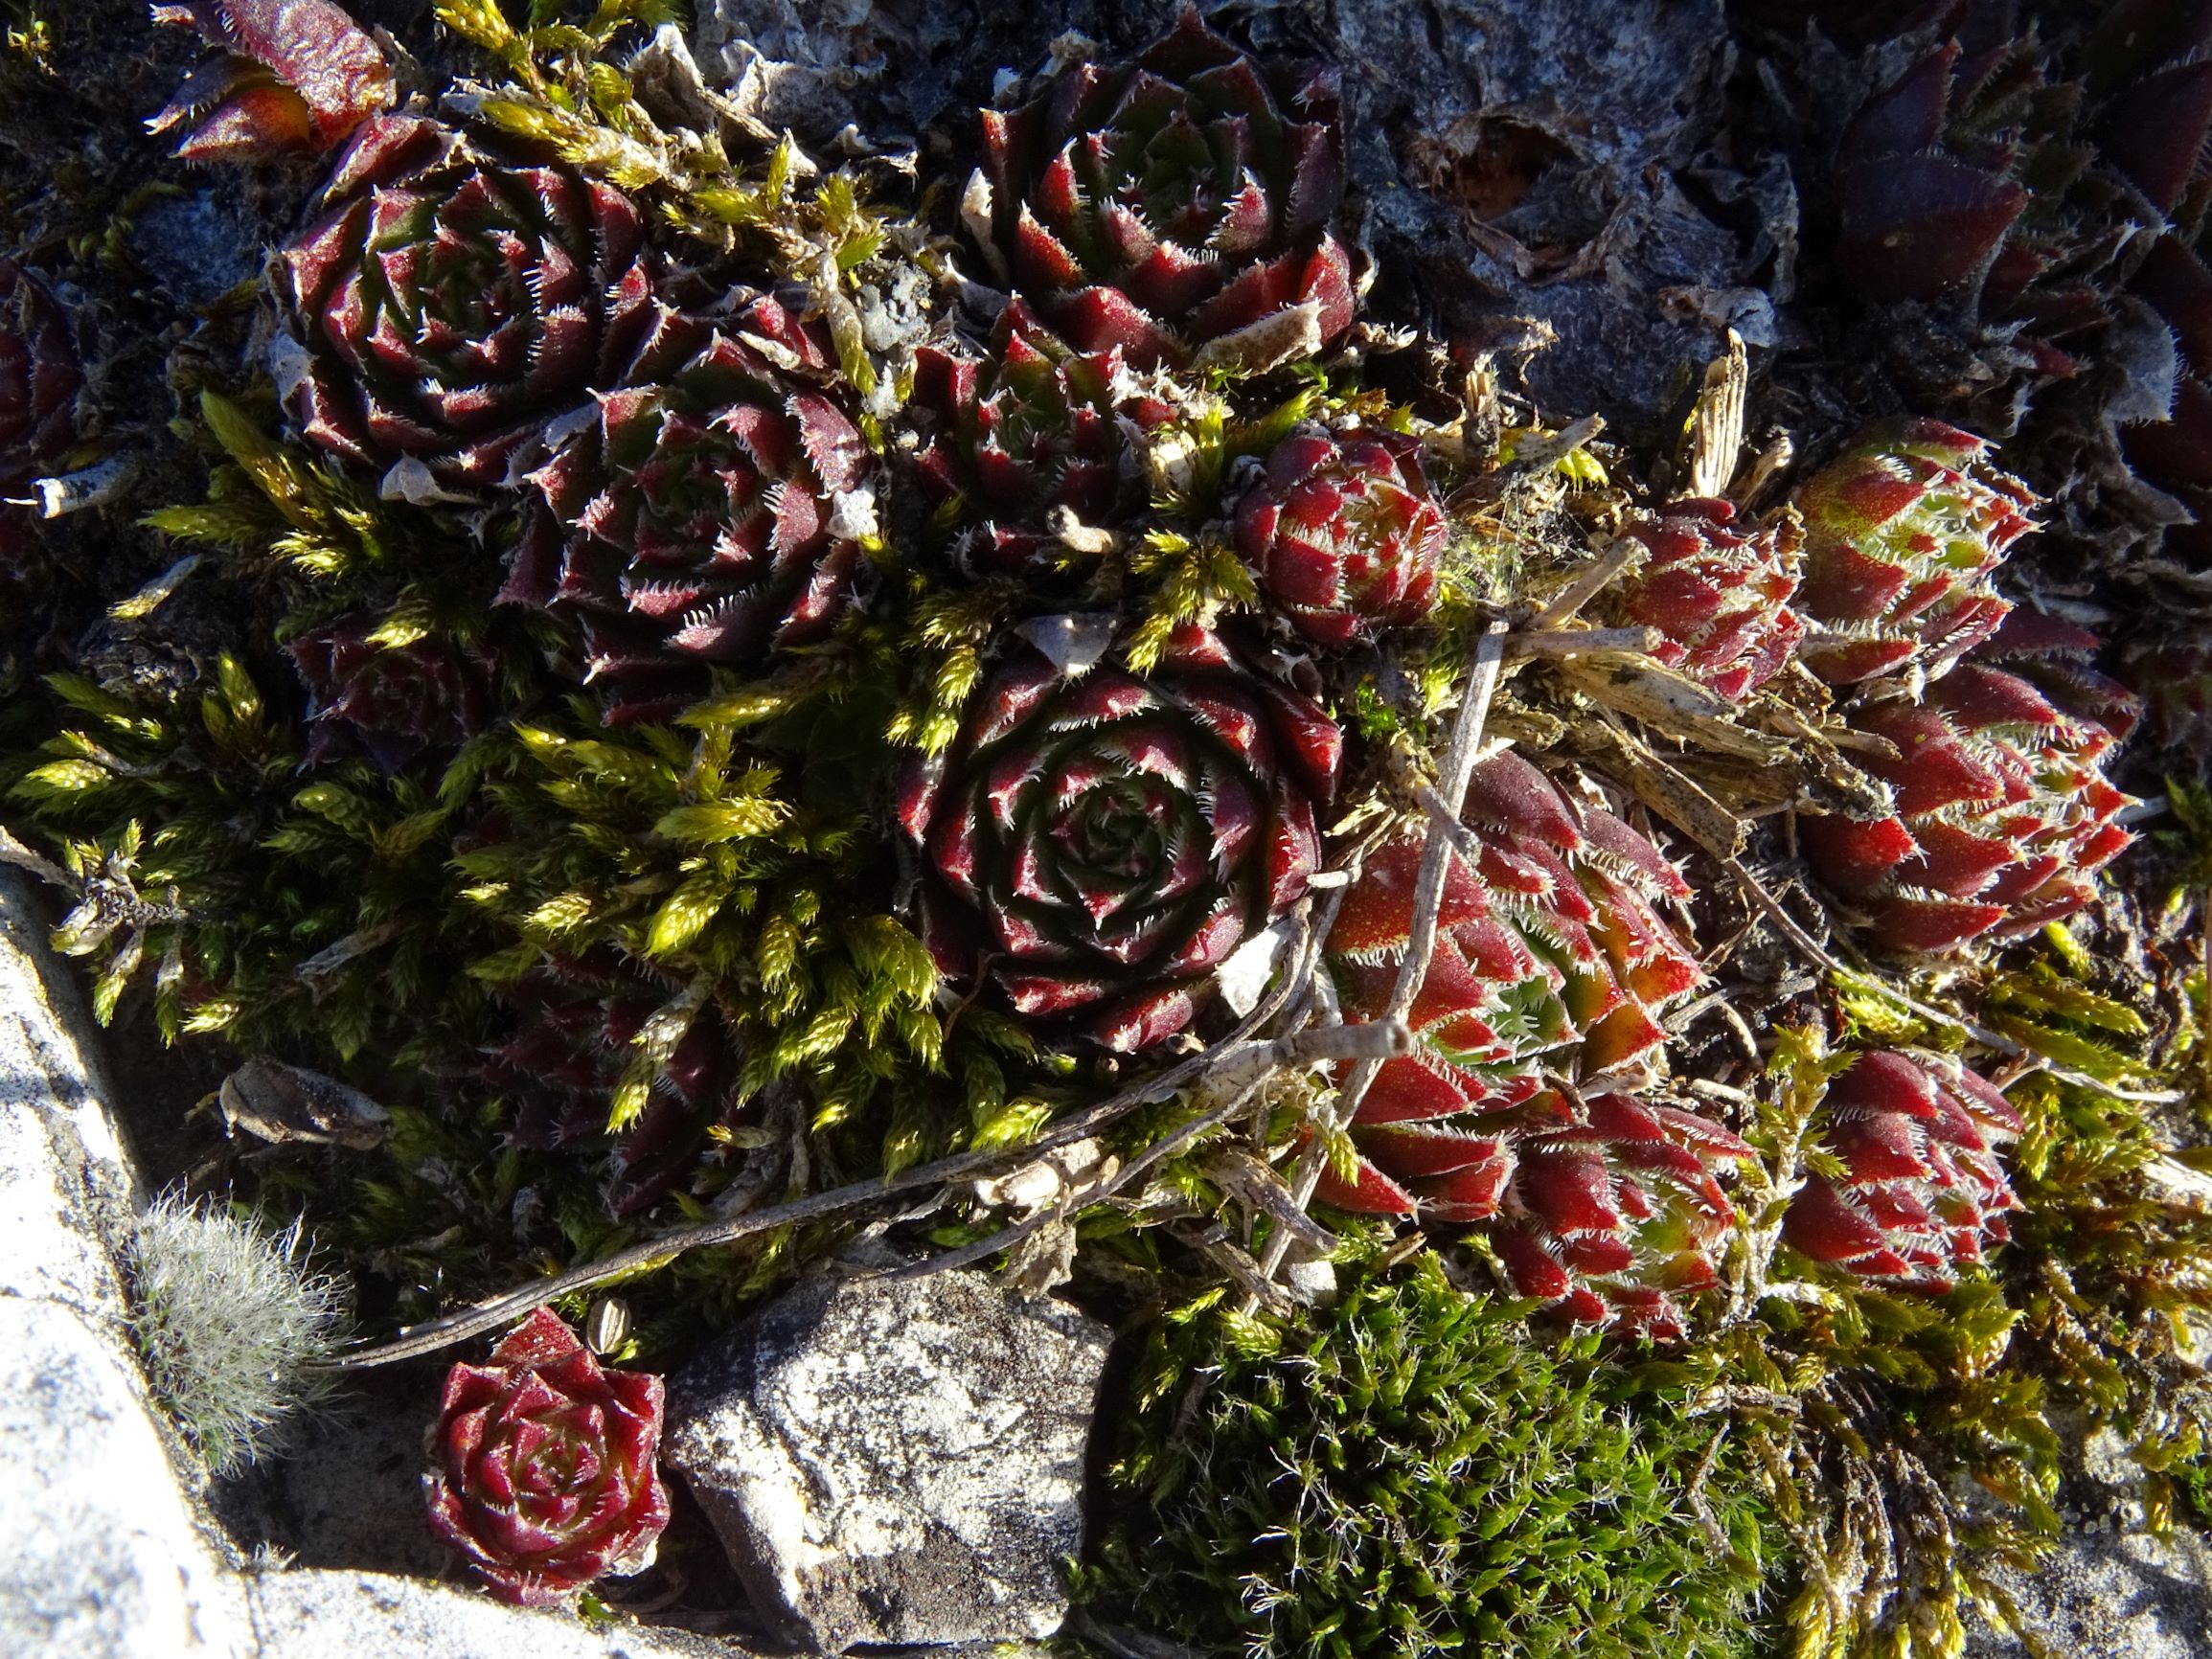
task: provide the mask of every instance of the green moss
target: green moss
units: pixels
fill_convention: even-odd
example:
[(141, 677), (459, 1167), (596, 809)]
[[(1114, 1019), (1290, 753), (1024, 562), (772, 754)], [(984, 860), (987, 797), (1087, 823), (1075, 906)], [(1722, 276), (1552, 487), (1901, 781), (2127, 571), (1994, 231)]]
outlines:
[(1596, 1339), (1532, 1340), (1513, 1304), (1461, 1293), (1427, 1253), (1396, 1269), (1363, 1271), (1332, 1309), (1286, 1328), (1227, 1311), (1212, 1298), (1162, 1324), (1152, 1339), (1112, 1480), (1126, 1503), (1083, 1581), (1098, 1616), (1164, 1630), (1214, 1653), (1382, 1659), (1452, 1652), (1515, 1656), (1729, 1655), (1752, 1650), (1751, 1608), (1767, 1547), (1761, 1510), (1745, 1496), (1725, 1418), (1699, 1418), (1598, 1359)]

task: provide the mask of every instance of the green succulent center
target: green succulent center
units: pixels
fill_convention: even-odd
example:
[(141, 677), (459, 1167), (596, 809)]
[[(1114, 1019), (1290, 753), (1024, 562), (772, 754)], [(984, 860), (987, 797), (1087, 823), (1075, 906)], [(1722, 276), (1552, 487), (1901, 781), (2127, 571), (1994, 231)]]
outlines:
[(1173, 796), (1156, 780), (1124, 777), (1107, 780), (1084, 791), (1060, 817), (1050, 831), (1072, 874), (1086, 874), (1127, 884), (1136, 884), (1159, 869), (1169, 856), (1171, 832), (1188, 810), (1188, 802)]

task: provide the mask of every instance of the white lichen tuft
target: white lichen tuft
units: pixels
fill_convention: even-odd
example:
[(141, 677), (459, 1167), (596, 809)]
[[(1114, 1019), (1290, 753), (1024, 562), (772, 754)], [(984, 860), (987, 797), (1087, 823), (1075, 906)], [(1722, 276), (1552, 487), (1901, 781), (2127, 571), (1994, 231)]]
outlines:
[(299, 1226), (278, 1234), (224, 1211), (165, 1195), (139, 1218), (130, 1246), (131, 1329), (154, 1392), (212, 1474), (230, 1474), (276, 1447), (291, 1417), (326, 1391), (326, 1379), (306, 1368), (329, 1352), (344, 1311), (339, 1283), (308, 1268)]

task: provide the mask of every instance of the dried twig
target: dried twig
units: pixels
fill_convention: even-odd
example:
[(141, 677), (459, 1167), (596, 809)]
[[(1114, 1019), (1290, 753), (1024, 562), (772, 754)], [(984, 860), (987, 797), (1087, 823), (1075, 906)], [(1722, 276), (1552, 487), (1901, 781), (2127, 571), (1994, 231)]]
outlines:
[(1644, 557), (1645, 550), (1640, 543), (1625, 537), (1617, 539), (1601, 555), (1578, 573), (1574, 580), (1530, 620), (1529, 628), (1538, 631), (1559, 629), (1608, 585)]
[[(1069, 1191), (1051, 1206), (986, 1239), (898, 1270), (899, 1277), (919, 1277), (970, 1265), (1009, 1248), (1040, 1228), (1110, 1198), (1202, 1135), (1234, 1120), (1280, 1069), (1298, 1068), (1331, 1058), (1355, 1058), (1365, 1064), (1410, 1051), (1410, 1032), (1401, 1017), (1352, 1027), (1319, 1028), (1265, 1044), (1248, 1045), (1266, 1052), (1243, 1058), (1247, 1071), (1217, 1072), (1214, 1087), (1235, 1086), (1225, 1101), (1157, 1140), (1127, 1163), (1083, 1187)], [(1241, 1066), (1232, 1057), (1223, 1068)]]
[[(1483, 730), (1504, 655), (1505, 624), (1493, 623), (1480, 640), (1440, 774), (1437, 795), (1456, 820), (1458, 803), (1463, 801), (1482, 740)], [(1381, 1020), (1403, 1022), (1426, 975), (1435, 946), (1442, 896), (1453, 846), (1449, 837), (1432, 832), (1427, 838), (1416, 886), (1412, 927), (1394, 989)], [(1357, 1060), (1339, 1090), (1334, 1106), (1302, 1153), (1290, 1184), (1293, 1201), (1302, 1209), (1310, 1204), (1322, 1173), (1328, 1144), (1352, 1119), (1383, 1061), (1380, 1057)], [(1262, 1272), (1271, 1279), (1279, 1271), (1291, 1240), (1288, 1230), (1277, 1228), (1261, 1260)]]
[(721, 1245), (775, 1228), (848, 1215), (930, 1187), (1008, 1172), (1052, 1149), (1088, 1137), (1140, 1106), (1166, 1099), (1219, 1065), (1221, 1056), (1245, 1049), (1253, 1035), (1278, 1014), (1293, 989), (1286, 980), (1215, 1046), (1136, 1081), (1103, 1102), (1068, 1115), (1025, 1146), (957, 1154), (908, 1170), (883, 1180), (865, 1180), (779, 1205), (664, 1235), (408, 1330), (396, 1339), (338, 1356), (327, 1368), (354, 1371), (416, 1358), (505, 1326), (564, 1295), (664, 1263), (691, 1251)]
[(1519, 631), (1508, 637), (1506, 648), (1508, 656), (1561, 655), (1595, 651), (1631, 651), (1649, 654), (1660, 645), (1664, 637), (1657, 628), (1638, 626), (1570, 629), (1549, 628)]
[(73, 894), (81, 894), (82, 884), (65, 871), (26, 846), (4, 830), (0, 828), (0, 864), (11, 865), (22, 869), (51, 884), (61, 887)]

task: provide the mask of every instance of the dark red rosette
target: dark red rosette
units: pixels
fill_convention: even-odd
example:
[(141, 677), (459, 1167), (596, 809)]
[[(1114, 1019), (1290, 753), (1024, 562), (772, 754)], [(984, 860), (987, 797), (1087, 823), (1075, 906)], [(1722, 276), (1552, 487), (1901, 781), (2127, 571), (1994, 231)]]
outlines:
[(733, 1121), (742, 1057), (739, 1042), (719, 1011), (710, 1006), (696, 1012), (653, 1075), (648, 1101), (634, 1122), (608, 1137), (610, 1108), (641, 1034), (681, 990), (681, 984), (604, 947), (578, 957), (549, 957), (531, 972), (497, 988), (507, 1029), (487, 1051), (479, 1076), (514, 1106), (511, 1140), (518, 1147), (539, 1149), (612, 1141), (606, 1206), (620, 1217), (648, 1208), (694, 1170), (713, 1126)]
[(1787, 1213), (1783, 1237), (1809, 1258), (1901, 1288), (1944, 1291), (1954, 1285), (1959, 1265), (1983, 1261), (1987, 1246), (2009, 1238), (2006, 1212), (2019, 1207), (1997, 1151), (2019, 1133), (2022, 1122), (1999, 1090), (1951, 1057), (1931, 1055), (1875, 1052), (1860, 1055), (1829, 1081), (1824, 1098), (1828, 1120), (1819, 1143), (1845, 1167), (1838, 1176), (1810, 1173)]
[(1256, 62), (1204, 26), (1193, 6), (1172, 33), (1129, 64), (1071, 63), (1032, 102), (1012, 112), (983, 111), (985, 164), (969, 194), (971, 221), (1008, 278), (1079, 351), (1095, 352), (1119, 344), (1137, 366), (1182, 362), (1203, 346), (1311, 301), (1322, 343), (1341, 337), (1355, 318), (1350, 257), (1327, 229), (1343, 191), (1345, 169), (1336, 76), (1311, 66)]
[(294, 638), (287, 647), (309, 696), (308, 761), (318, 764), (362, 752), (384, 773), (395, 773), (428, 747), (453, 747), (487, 728), (491, 714), (493, 664), (488, 655), (435, 636), (394, 646), (377, 642), (377, 618), (357, 613), (326, 623)]
[(995, 987), (1019, 1012), (1041, 1020), (1071, 1018), (1089, 1038), (1118, 1052), (1138, 1052), (1184, 1029), (1218, 965), (1302, 896), (1321, 858), (1315, 810), (1333, 798), (1342, 736), (1317, 705), (1243, 669), (1218, 634), (1192, 626), (1179, 631), (1147, 678), (1102, 666), (1072, 678), (1027, 648), (996, 672), (978, 694), (967, 728), (947, 754), (914, 768), (900, 795), (899, 820), (923, 856), (922, 934), (946, 974)]
[(2115, 739), (2094, 720), (2073, 717), (2018, 675), (1970, 659), (1928, 687), (1921, 701), (1882, 700), (1850, 710), (1851, 725), (1892, 744), (1895, 758), (1859, 752), (1855, 762), (1893, 790), (1893, 813), (1868, 822), (1828, 815), (1800, 824), (1801, 845), (1814, 874), (1862, 914), (1864, 937), (1884, 948), (1904, 953), (1943, 951), (1980, 937), (2013, 938), (2079, 910), (2092, 898), (2092, 876), (2133, 840), (2117, 817), (2131, 800), (2105, 778), (2102, 764)]
[(49, 291), (23, 268), (0, 258), (0, 484), (21, 479), (58, 457), (75, 436), (75, 409), (82, 379), (67, 319)]
[(1242, 497), (1234, 513), (1238, 547), (1256, 572), (1267, 601), (1316, 645), (1345, 646), (1387, 626), (1419, 622), (1433, 605), (1438, 564), (1448, 534), (1443, 511), (1429, 492), (1414, 442), (1390, 432), (1363, 428), (1346, 432), (1300, 431), (1284, 440), (1267, 460), (1264, 477)]
[(1807, 627), (1790, 602), (1798, 586), (1797, 557), (1803, 534), (1798, 521), (1787, 515), (1771, 527), (1747, 533), (1735, 527), (1735, 506), (1724, 500), (1691, 499), (1672, 502), (1655, 516), (1632, 521), (1623, 533), (1644, 546), (1649, 556), (1615, 590), (1615, 603), (1623, 624), (1656, 628), (1664, 638), (1654, 656), (1732, 701), (1746, 697), (1790, 665)]
[(1122, 422), (1149, 429), (1169, 418), (1167, 406), (1139, 388), (1118, 346), (1095, 352), (1078, 352), (1044, 327), (1017, 297), (1001, 311), (987, 352), (980, 358), (938, 346), (920, 352), (910, 410), (927, 413), (935, 421), (914, 463), (925, 490), (941, 511), (958, 514), (951, 546), (958, 562), (976, 572), (1049, 578), (1068, 555), (1050, 526), (1062, 509), (1083, 526), (1110, 526), (1146, 506), (1146, 478)]
[(616, 390), (604, 392), (530, 479), (542, 498), (530, 515), (503, 601), (545, 604), (581, 622), (589, 674), (612, 721), (665, 716), (706, 692), (712, 665), (755, 665), (772, 651), (819, 640), (850, 604), (864, 558), (858, 537), (875, 532), (866, 443), (833, 393), (834, 361), (826, 340), (766, 296), (755, 298), (722, 330), (676, 318), (660, 330)]
[(412, 461), (439, 487), (466, 490), (504, 486), (531, 457), (549, 424), (582, 401), (590, 388), (613, 385), (659, 317), (640, 211), (620, 192), (581, 172), (420, 117), (376, 116), (362, 126), (326, 188), (326, 214), (279, 255), (276, 286), (302, 351), (279, 366), (287, 406), (310, 442), (349, 461), (380, 467)]
[(539, 1307), (499, 1344), (485, 1366), (455, 1365), (448, 1374), (434, 1440), (437, 1466), (424, 1480), (433, 1531), (468, 1559), (484, 1585), (500, 1600), (525, 1606), (549, 1603), (603, 1576), (642, 1571), (670, 1517), (670, 1504), (655, 1463), (663, 1412), (663, 1383), (658, 1376), (604, 1368), (557, 1314)]

